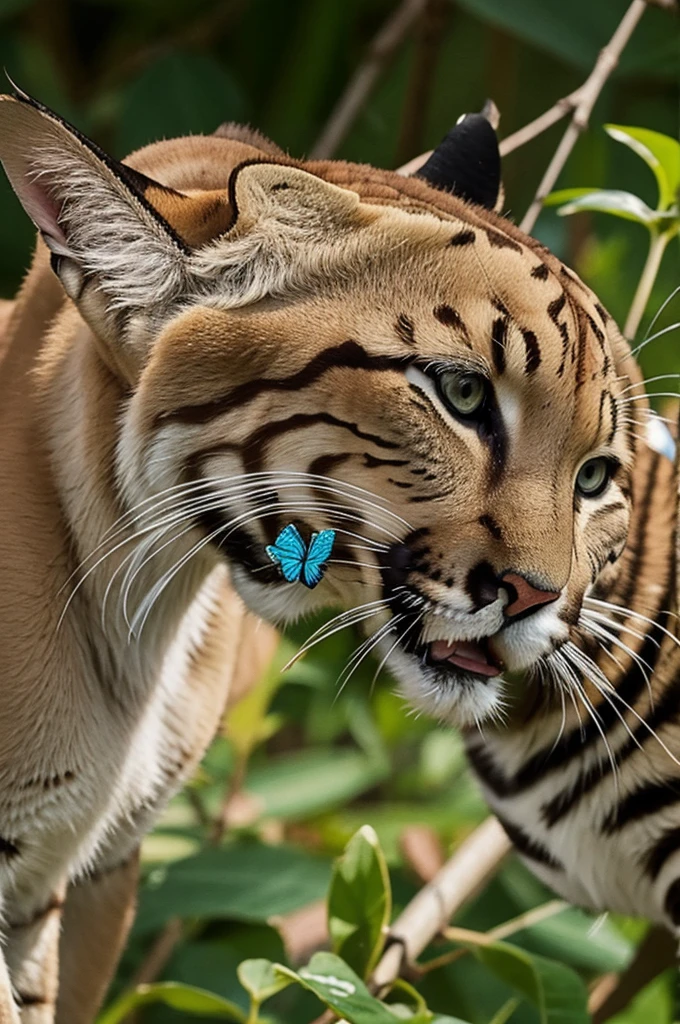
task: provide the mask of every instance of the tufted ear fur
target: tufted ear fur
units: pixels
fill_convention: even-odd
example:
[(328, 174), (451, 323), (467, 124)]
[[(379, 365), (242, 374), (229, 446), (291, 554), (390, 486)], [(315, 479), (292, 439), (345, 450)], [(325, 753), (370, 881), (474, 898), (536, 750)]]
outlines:
[(496, 133), (485, 113), (463, 115), (440, 143), (420, 170), (416, 174), (436, 187), (448, 191), (469, 201), (490, 209), (497, 209), (501, 184), (501, 164)]
[(374, 220), (379, 211), (361, 204), (358, 194), (330, 183), (302, 169), (283, 163), (257, 162), (241, 164), (233, 171), (229, 185), (229, 196), (234, 218), (231, 230), (195, 252), (191, 262), (195, 273), (204, 281), (218, 277), (220, 284), (220, 303), (224, 306), (243, 306), (269, 295), (278, 296), (307, 285), (315, 274), (329, 272), (335, 261), (343, 259), (347, 239)]
[(0, 156), (13, 188), (53, 254), (53, 265), (66, 291), (95, 330), (106, 339), (121, 334), (116, 312), (150, 314), (191, 293), (207, 295), (218, 281), (220, 303), (236, 307), (299, 285), (314, 264), (327, 264), (349, 230), (372, 219), (356, 195), (289, 164), (263, 160), (240, 164), (231, 174), (228, 190), (179, 193), (111, 158), (70, 125), (26, 95), (0, 97)]
[(181, 196), (107, 156), (97, 146), (51, 112), (27, 96), (0, 96), (0, 158), (15, 192), (53, 254), (53, 265), (68, 295), (77, 302), (86, 281), (94, 279), (99, 289), (106, 294), (109, 308), (141, 308), (167, 301), (183, 290), (189, 247), (147, 197), (181, 200)]

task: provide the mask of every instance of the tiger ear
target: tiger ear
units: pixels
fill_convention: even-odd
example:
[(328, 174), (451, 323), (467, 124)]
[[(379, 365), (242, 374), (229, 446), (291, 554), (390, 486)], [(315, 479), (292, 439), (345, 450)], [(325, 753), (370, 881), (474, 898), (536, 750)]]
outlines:
[(497, 125), (498, 111), (490, 100), (481, 114), (463, 114), (415, 175), (436, 187), (452, 193), (464, 199), (490, 209), (497, 209), (501, 198), (501, 161), (494, 121)]
[(52, 253), (52, 263), (68, 295), (78, 303), (86, 283), (94, 282), (105, 296), (107, 309), (147, 309), (178, 297), (185, 284), (188, 246), (148, 199), (181, 196), (107, 156), (100, 148), (52, 112), (22, 93), (15, 96), (0, 96), (0, 159), (16, 194)]
[(234, 235), (250, 231), (257, 225), (262, 229), (269, 223), (273, 231), (293, 231), (298, 238), (315, 237), (333, 228), (351, 228), (364, 219), (359, 213), (360, 198), (357, 193), (328, 182), (305, 170), (282, 163), (256, 161), (243, 164), (234, 171), (229, 186), (231, 205), (234, 212)]
[(310, 172), (288, 164), (265, 161), (254, 161), (239, 165), (232, 173), (229, 184), (229, 205), (233, 212), (233, 221), (230, 230), (193, 253), (192, 264), (195, 273), (203, 279), (218, 278), (222, 302), (235, 307), (249, 304), (269, 295), (280, 295), (291, 287), (302, 284), (318, 273), (320, 268), (327, 272), (335, 260), (342, 259), (345, 239), (378, 217), (378, 211), (362, 203), (357, 193), (330, 183)]

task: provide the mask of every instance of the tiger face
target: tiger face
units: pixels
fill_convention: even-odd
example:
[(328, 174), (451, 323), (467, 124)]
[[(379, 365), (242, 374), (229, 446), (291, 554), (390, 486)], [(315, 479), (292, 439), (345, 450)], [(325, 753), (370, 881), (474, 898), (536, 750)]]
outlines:
[[(146, 176), (164, 158), (162, 145), (136, 158), (137, 174), (105, 164), (57, 120), (34, 107), (8, 100), (25, 129), (6, 165), (18, 190), (42, 231), (65, 289), (96, 336), (106, 362), (128, 385), (114, 457), (117, 486), (137, 530), (165, 547), (154, 567), (163, 580), (181, 574), (191, 559), (227, 560), (235, 588), (253, 611), (278, 625), (327, 606), (343, 609), (338, 624), (360, 622), (368, 641), (395, 675), (411, 705), (464, 726), (498, 716), (524, 685), (517, 676), (540, 668), (576, 633), (584, 596), (614, 574), (628, 531), (634, 414), (627, 412), (632, 366), (627, 348), (608, 316), (574, 274), (502, 218), (417, 180), (345, 164), (294, 165), (289, 159), (242, 161), (220, 188), (214, 140), (192, 140), (193, 171), (163, 171), (162, 185)], [(267, 550), (290, 522), (306, 542), (322, 530), (335, 530), (335, 543), (318, 587), (288, 582)], [(152, 579), (137, 614), (148, 615)]]

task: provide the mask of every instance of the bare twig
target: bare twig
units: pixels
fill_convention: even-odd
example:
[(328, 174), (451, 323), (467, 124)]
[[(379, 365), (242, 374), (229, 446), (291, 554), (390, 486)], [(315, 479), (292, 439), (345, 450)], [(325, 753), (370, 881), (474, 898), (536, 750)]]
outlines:
[(436, 831), (428, 826), (420, 825), (412, 825), (403, 829), (399, 842), (400, 849), (405, 861), (423, 883), (431, 882), (444, 865), (444, 855), (441, 842)]
[(431, 882), (419, 892), (395, 921), (390, 930), (391, 942), (375, 970), (372, 981), (374, 989), (380, 991), (392, 985), (405, 962), (413, 961), (433, 938), (443, 929), (456, 911), (479, 891), (493, 876), (512, 847), (510, 841), (496, 819), (490, 817), (465, 841)]
[(631, 304), (623, 331), (624, 336), (630, 341), (634, 339), (648, 302), (655, 281), (657, 276), (662, 258), (671, 235), (667, 233), (661, 233), (654, 231), (651, 236), (649, 249), (646, 261)]
[[(570, 904), (560, 900), (553, 900), (528, 911), (484, 933), (472, 932), (468, 930), (455, 927), (449, 927), (443, 930), (442, 935), (448, 940), (456, 942), (464, 942), (471, 939), (478, 944), (488, 944), (504, 940), (518, 932), (535, 925), (566, 910)], [(469, 950), (464, 947), (449, 952), (420, 964), (412, 971), (417, 978), (454, 962), (467, 954)]]
[(130, 984), (133, 989), (142, 984), (149, 984), (155, 981), (162, 971), (182, 936), (183, 928), (182, 919), (174, 917), (168, 920), (164, 927), (158, 935), (135, 973)]
[(505, 156), (524, 145), (545, 131), (572, 111), (578, 101), (578, 90), (560, 99), (548, 110), (532, 121), (501, 141), (499, 145), (501, 156)]
[[(153, 983), (159, 977), (173, 953), (183, 934), (183, 924), (181, 918), (174, 917), (169, 919), (154, 941), (130, 982), (129, 988), (132, 992), (140, 985)], [(138, 1012), (134, 1011), (126, 1016), (124, 1024), (138, 1024), (140, 1018)]]
[(306, 962), (312, 954), (328, 944), (327, 910), (325, 900), (318, 900), (281, 917), (270, 918), (268, 923), (279, 930), (290, 962), (294, 964), (300, 964)]
[(570, 97), (574, 106), (571, 120), (539, 185), (534, 198), (520, 225), (521, 229), (527, 232), (532, 230), (542, 207), (545, 198), (553, 188), (579, 136), (587, 127), (593, 107), (605, 83), (617, 65), (623, 51), (647, 7), (645, 0), (633, 0), (609, 42), (600, 52), (594, 67), (586, 82)]
[(376, 83), (379, 76), (424, 11), (428, 0), (402, 0), (375, 37), (364, 60), (355, 73), (333, 110), (325, 127), (310, 153), (310, 159), (325, 159), (333, 155), (349, 130)]
[(677, 942), (669, 932), (659, 927), (651, 927), (639, 947), (633, 960), (621, 975), (608, 974), (599, 979), (591, 991), (588, 1006), (594, 1024), (602, 1024), (623, 1010), (638, 993), (661, 972), (674, 965), (677, 954)]

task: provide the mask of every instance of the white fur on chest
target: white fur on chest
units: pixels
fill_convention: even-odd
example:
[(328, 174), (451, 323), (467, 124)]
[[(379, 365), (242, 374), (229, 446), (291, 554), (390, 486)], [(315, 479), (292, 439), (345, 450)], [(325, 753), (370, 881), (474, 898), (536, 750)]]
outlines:
[[(50, 688), (54, 698), (50, 713), (53, 725), (40, 749), (0, 779), (0, 835), (16, 843), (21, 853), (0, 866), (0, 894), (23, 893), (22, 906), (39, 904), (60, 877), (73, 877), (84, 870), (111, 866), (126, 859), (182, 778), (181, 765), (193, 751), (187, 704), (191, 699), (191, 679), (201, 672), (200, 652), (223, 586), (225, 571), (219, 567), (206, 581), (184, 615), (162, 658), (155, 664), (146, 664), (144, 658), (134, 659), (143, 678), (120, 679), (121, 700), (111, 700), (112, 681), (84, 678), (80, 686), (75, 681), (77, 711), (64, 725), (58, 681)], [(141, 696), (138, 701), (124, 699), (135, 692)]]
[[(579, 794), (566, 814), (550, 826), (541, 810), (558, 794), (578, 786), (579, 776), (603, 757), (602, 745), (597, 743), (581, 757), (575, 757), (559, 770), (545, 775), (519, 793), (502, 798), (481, 782), (486, 800), (499, 817), (520, 830), (564, 868), (554, 868), (532, 857), (522, 858), (533, 872), (568, 902), (596, 911), (610, 910), (645, 918), (674, 927), (664, 910), (664, 899), (670, 883), (680, 875), (680, 853), (671, 854), (657, 878), (652, 879), (645, 869), (645, 857), (666, 831), (680, 826), (680, 804), (630, 822), (610, 835), (603, 825), (621, 800), (649, 775), (649, 764), (644, 750), (638, 751), (620, 765), (617, 781), (609, 772), (588, 792)], [(495, 761), (510, 776), (530, 755), (526, 738), (515, 739), (497, 734), (489, 744)], [(625, 732), (617, 727), (608, 735), (614, 751), (625, 739)]]

